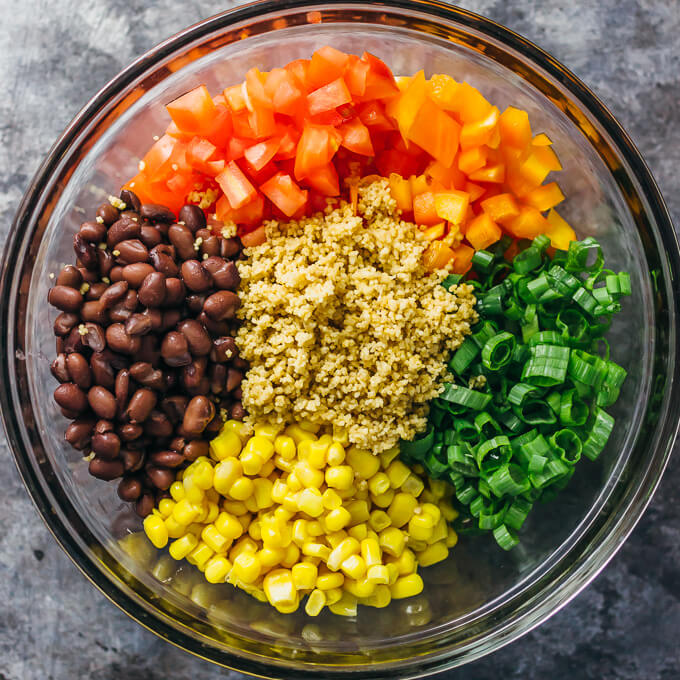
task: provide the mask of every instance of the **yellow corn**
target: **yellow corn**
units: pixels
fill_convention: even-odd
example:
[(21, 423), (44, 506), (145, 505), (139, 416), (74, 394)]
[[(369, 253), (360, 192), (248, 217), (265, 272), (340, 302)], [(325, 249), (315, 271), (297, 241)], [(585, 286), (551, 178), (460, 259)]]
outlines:
[(237, 517), (243, 516), (248, 513), (248, 509), (243, 502), (225, 499), (222, 503), (221, 507), (225, 511)]
[(273, 460), (275, 467), (284, 472), (291, 472), (294, 465), (293, 460), (286, 459), (280, 456), (281, 455), (276, 455)]
[(346, 508), (351, 516), (350, 524), (352, 525), (368, 521), (369, 517), (369, 508), (367, 500), (355, 500), (347, 504)]
[(370, 567), (381, 563), (381, 549), (377, 540), (373, 538), (367, 538), (362, 540), (360, 546), (361, 555), (366, 565), (370, 568)]
[(242, 464), (238, 459), (232, 458), (227, 458), (216, 465), (214, 469), (214, 474), (213, 481), (214, 487), (221, 495), (226, 495), (233, 484), (236, 480), (242, 477), (243, 473)]
[(307, 461), (309, 465), (319, 470), (326, 466), (327, 458), (327, 454), (331, 441), (327, 441), (322, 438), (310, 443), (307, 456)]
[(424, 550), (418, 553), (418, 561), (419, 565), (426, 567), (444, 560), (448, 557), (448, 549), (444, 541), (439, 541), (430, 545)]
[(389, 490), (382, 494), (378, 495), (372, 495), (371, 498), (373, 504), (380, 508), (388, 508), (392, 502), (396, 493), (393, 489), (389, 489)]
[(347, 534), (359, 541), (361, 541), (367, 537), (368, 530), (366, 522), (354, 525), (347, 530)]
[(416, 572), (405, 576), (401, 576), (390, 588), (391, 596), (394, 599), (401, 599), (411, 597), (420, 593), (423, 589), (423, 583), (422, 579)]
[(205, 566), (205, 578), (211, 583), (224, 583), (228, 575), (232, 568), (232, 563), (225, 557), (220, 555), (216, 555), (209, 559)]
[(348, 465), (339, 465), (326, 468), (325, 475), (325, 480), (328, 487), (336, 489), (349, 489), (352, 485), (354, 474), (352, 468)]
[(349, 445), (349, 431), (345, 428), (334, 424), (332, 427), (332, 438), (334, 442), (340, 443), (343, 447)]
[(376, 564), (369, 567), (366, 574), (366, 578), (371, 582), (377, 585), (387, 585), (389, 582), (389, 573), (388, 568), (384, 565)]
[(306, 488), (299, 492), (298, 505), (299, 511), (303, 512), (312, 517), (318, 517), (323, 514), (323, 503), (321, 493), (317, 488)]
[(415, 553), (410, 548), (406, 548), (393, 562), (396, 566), (399, 575), (406, 575), (415, 572), (417, 568), (416, 557)]
[(184, 558), (195, 548), (198, 543), (197, 538), (192, 534), (187, 533), (172, 542), (169, 547), (169, 554), (176, 560), (180, 560)]
[(356, 616), (357, 612), (357, 598), (349, 593), (343, 593), (338, 601), (334, 602), (333, 604), (329, 604), (329, 608), (332, 613), (342, 616)]
[(313, 441), (317, 439), (314, 434), (304, 429), (298, 425), (289, 425), (285, 430), (285, 435), (286, 435), (292, 438), (297, 446), (303, 441)]
[(163, 548), (168, 542), (169, 537), (167, 528), (162, 518), (155, 515), (148, 515), (144, 520), (143, 525), (144, 531), (149, 539), (156, 548)]
[(253, 485), (254, 489), (253, 493), (253, 497), (258, 510), (260, 510), (271, 507), (273, 504), (272, 494), (273, 486), (272, 482), (266, 478), (253, 479)]
[(454, 547), (458, 541), (458, 536), (456, 532), (450, 527), (448, 527), (445, 542), (446, 545), (449, 549)]
[(211, 488), (213, 485), (213, 466), (205, 459), (195, 463), (196, 466), (191, 476), (194, 485), (204, 491)]
[(369, 525), (374, 531), (379, 532), (392, 524), (391, 520), (388, 514), (382, 510), (378, 509), (372, 511), (369, 518), (368, 523)]
[(422, 504), (421, 508), (422, 512), (432, 517), (433, 521), (433, 525), (440, 521), (441, 516), (441, 512), (438, 506), (432, 503), (426, 503), (428, 502)]
[(362, 602), (368, 606), (378, 608), (384, 608), (390, 603), (392, 598), (390, 588), (386, 585), (376, 585), (374, 593)]
[(445, 519), (441, 516), (439, 520), (436, 524), (429, 539), (426, 541), (429, 543), (434, 543), (441, 540), (445, 540), (447, 536), (448, 532), (448, 526)]
[(351, 516), (349, 511), (342, 507), (338, 507), (338, 508), (327, 513), (324, 519), (325, 526), (328, 531), (331, 532), (339, 531), (349, 524), (351, 520)]
[(232, 457), (238, 457), (242, 446), (240, 437), (233, 431), (223, 429), (217, 437), (210, 442), (210, 450), (211, 456), (214, 460), (219, 461)]
[(275, 450), (273, 442), (267, 438), (256, 434), (256, 435), (250, 438), (243, 449), (244, 453), (248, 452), (256, 454), (261, 458), (263, 462), (269, 460), (273, 455)]
[(343, 597), (343, 592), (342, 588), (333, 588), (325, 591), (327, 602), (327, 604), (330, 608), (330, 605), (334, 604), (339, 601)]
[(229, 489), (229, 496), (235, 500), (240, 501), (244, 501), (252, 495), (254, 491), (253, 481), (247, 477), (241, 477), (233, 483)]
[(216, 519), (220, 512), (220, 509), (217, 503), (209, 500), (208, 505), (208, 511), (203, 522), (203, 523), (207, 524), (212, 523)]
[(347, 591), (358, 598), (363, 598), (370, 597), (375, 591), (376, 584), (364, 578), (357, 580), (346, 578), (343, 587)]
[(218, 516), (214, 523), (215, 527), (226, 539), (231, 540), (239, 538), (243, 533), (243, 527), (236, 517), (226, 512), (221, 512)]
[(395, 489), (401, 487), (411, 473), (408, 467), (402, 462), (398, 460), (394, 460), (386, 469), (386, 473), (390, 481), (391, 487)]
[(399, 455), (400, 452), (399, 445), (385, 451), (380, 454), (381, 466), (385, 469), (389, 466), (392, 461)]
[(201, 534), (202, 539), (216, 554), (227, 550), (231, 541), (224, 536), (213, 523), (206, 525)]
[(322, 494), (322, 501), (324, 508), (330, 510), (334, 510), (340, 508), (342, 504), (342, 499), (337, 492), (330, 488), (325, 490)]
[(422, 480), (416, 475), (410, 474), (404, 483), (402, 484), (401, 489), (405, 492), (417, 497), (421, 494), (424, 488), (424, 484)]
[(317, 616), (322, 610), (326, 603), (326, 595), (322, 590), (316, 589), (310, 593), (305, 606), (305, 612), (310, 616)]
[(331, 466), (339, 466), (344, 462), (346, 455), (345, 450), (341, 442), (333, 441), (328, 448), (326, 454), (327, 464)]
[(353, 554), (343, 561), (341, 565), (341, 569), (344, 574), (349, 577), (356, 580), (363, 578), (366, 573), (366, 564), (361, 556)]
[(413, 515), (418, 503), (417, 499), (413, 496), (404, 492), (397, 492), (387, 511), (392, 523), (395, 527), (400, 528), (408, 523)]
[(297, 463), (294, 467), (294, 473), (297, 478), (304, 487), (309, 487), (319, 489), (324, 482), (324, 474), (320, 469), (314, 468), (308, 459)]
[(276, 569), (271, 571), (264, 577), (263, 584), (263, 589), (268, 601), (278, 610), (284, 613), (289, 613), (297, 608), (299, 600), (291, 572), (289, 569)]
[(405, 538), (404, 533), (395, 527), (388, 527), (379, 533), (379, 544), (383, 551), (393, 556), (397, 557), (403, 552), (405, 545)]
[(179, 481), (174, 481), (171, 485), (169, 489), (172, 499), (177, 502), (185, 498), (186, 494), (183, 483)]
[(233, 420), (229, 420), (224, 423), (221, 432), (229, 431), (233, 432), (244, 442), (247, 438), (247, 427), (244, 422)]
[(234, 560), (230, 578), (234, 578), (246, 584), (251, 584), (255, 582), (261, 573), (261, 565), (256, 553), (248, 551), (242, 551)]
[(274, 442), (280, 430), (279, 426), (268, 424), (263, 424), (254, 426), (254, 432), (255, 436), (262, 437), (267, 439), (272, 442)]
[(336, 547), (344, 540), (349, 536), (348, 532), (344, 530), (340, 530), (326, 535), (326, 540), (332, 550)]
[(215, 553), (204, 541), (200, 541), (196, 547), (190, 552), (186, 559), (191, 559), (193, 562), (199, 569), (204, 570), (207, 562)]
[(310, 520), (307, 525), (307, 530), (311, 537), (318, 537), (324, 535), (325, 533), (324, 529), (320, 521), (316, 520)]
[(452, 505), (449, 501), (441, 501), (439, 508), (441, 513), (447, 522), (452, 522), (458, 517), (459, 513)]
[(284, 557), (281, 561), (281, 565), (284, 567), (291, 568), (295, 563), (299, 561), (300, 557), (300, 549), (292, 542), (287, 545), (285, 549)]
[(164, 522), (169, 538), (178, 538), (186, 533), (186, 526), (178, 523), (171, 515)]
[(413, 515), (408, 523), (408, 532), (410, 537), (416, 540), (427, 541), (431, 538), (434, 527), (434, 520), (432, 516), (422, 511), (420, 514)]
[(172, 514), (173, 519), (180, 524), (187, 526), (193, 522), (198, 517), (201, 512), (201, 507), (191, 503), (186, 497), (180, 501), (176, 503), (173, 509)]
[(257, 542), (258, 541), (262, 541), (262, 532), (261, 523), (257, 520), (253, 520), (247, 528), (247, 532), (250, 537)]
[(346, 462), (351, 466), (355, 473), (359, 478), (367, 480), (374, 476), (378, 471), (380, 467), (380, 461), (379, 457), (372, 455), (370, 452), (353, 446), (346, 451)]
[(379, 495), (389, 490), (390, 486), (390, 481), (387, 475), (383, 472), (378, 472), (368, 480), (368, 489), (372, 495)]
[(309, 590), (314, 588), (315, 586), (318, 574), (318, 569), (314, 564), (300, 562), (294, 565), (291, 570), (293, 581), (297, 590)]
[(296, 444), (292, 437), (284, 435), (278, 435), (274, 441), (274, 449), (276, 454), (283, 459), (288, 460), (294, 459), (296, 454)]
[(174, 507), (175, 503), (174, 499), (162, 498), (158, 504), (158, 511), (162, 517), (164, 519), (170, 516)]
[(349, 537), (345, 539), (336, 547), (331, 551), (326, 561), (328, 568), (333, 571), (337, 571), (342, 563), (352, 554), (359, 553), (360, 547), (359, 542), (355, 539)]
[(316, 588), (325, 591), (337, 588), (341, 588), (345, 580), (344, 575), (340, 572), (326, 572), (324, 573), (320, 573), (317, 577), (316, 584)]
[(247, 475), (257, 475), (261, 470), (264, 463), (263, 458), (253, 451), (244, 450), (240, 456), (243, 472)]

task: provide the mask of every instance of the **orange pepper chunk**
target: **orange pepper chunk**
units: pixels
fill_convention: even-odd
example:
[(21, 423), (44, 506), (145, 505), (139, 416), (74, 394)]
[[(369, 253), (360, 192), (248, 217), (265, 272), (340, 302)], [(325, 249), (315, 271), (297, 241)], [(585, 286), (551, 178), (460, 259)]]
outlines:
[(547, 184), (540, 186), (526, 194), (524, 198), (524, 202), (542, 212), (550, 209), (557, 205), (565, 199), (564, 195), (556, 182), (551, 182)]
[(501, 222), (514, 218), (520, 214), (519, 207), (513, 195), (509, 193), (503, 193), (498, 195), (491, 197), (481, 201), (481, 207), (483, 211), (489, 215), (494, 222)]
[(572, 227), (552, 208), (547, 215), (548, 228), (545, 233), (549, 236), (553, 247), (562, 250), (567, 250), (571, 241), (576, 240), (576, 235)]
[(418, 224), (430, 226), (440, 223), (441, 219), (437, 214), (435, 206), (435, 193), (428, 191), (413, 197), (413, 205), (414, 221)]
[(419, 176), (411, 175), (410, 180), (411, 192), (414, 197), (425, 192), (430, 191), (430, 188), (427, 177), (424, 175), (417, 175)]
[(453, 252), (454, 256), (454, 262), (452, 272), (456, 274), (465, 274), (471, 267), (471, 262), (475, 252), (475, 249), (464, 244), (460, 244)]
[(465, 219), (468, 210), (470, 198), (466, 192), (456, 191), (434, 194), (435, 211), (438, 217), (455, 225), (461, 224)]
[(502, 232), (500, 228), (491, 218), (488, 214), (483, 212), (468, 223), (465, 234), (467, 241), (472, 245), (475, 250), (479, 250), (484, 249), (496, 242), (501, 238)]
[(416, 144), (447, 168), (451, 167), (457, 150), (458, 150), (461, 126), (451, 117), (427, 97), (421, 105), (406, 134), (407, 138)]
[(540, 133), (535, 135), (531, 143), (534, 146), (548, 146), (552, 145), (552, 142), (548, 136), (544, 133)]
[(495, 163), (497, 164), (487, 166), (470, 174), (469, 178), (475, 182), (479, 181), (493, 183), (503, 183), (505, 178), (505, 163)]
[(440, 222), (440, 223), (427, 228), (422, 232), (425, 239), (429, 241), (433, 241), (442, 238), (444, 235), (446, 225), (445, 222)]
[(498, 123), (500, 115), (498, 107), (493, 106), (487, 116), (483, 119), (464, 124), (461, 130), (460, 137), (460, 145), (463, 150), (468, 149), (485, 144), (491, 139)]
[(468, 181), (465, 184), (464, 189), (470, 196), (470, 202), (473, 203), (486, 193), (486, 189), (479, 185)]
[(468, 174), (468, 175), (484, 167), (487, 160), (487, 152), (485, 148), (481, 146), (477, 146), (460, 152), (458, 156), (458, 169), (462, 172)]
[(428, 82), (428, 96), (442, 109), (446, 111), (456, 111), (456, 102), (459, 85), (451, 76), (443, 74), (434, 74)]
[(387, 104), (386, 109), (387, 114), (395, 118), (404, 141), (408, 140), (408, 136), (412, 126), (424, 102), (426, 101), (427, 83), (424, 76), (424, 72), (421, 70), (415, 74), (404, 92), (398, 97), (396, 97)]
[(500, 115), (499, 124), (500, 137), (502, 143), (512, 147), (523, 149), (531, 143), (532, 136), (530, 124), (527, 112), (510, 106)]
[(427, 271), (433, 271), (446, 268), (454, 259), (455, 253), (453, 250), (440, 240), (436, 240), (431, 243), (423, 253), (423, 263)]
[(533, 238), (548, 231), (549, 225), (547, 221), (538, 210), (530, 206), (523, 205), (520, 209), (519, 215), (506, 221), (504, 225), (507, 230), (512, 235), (518, 238)]
[(492, 106), (477, 89), (471, 86), (468, 83), (464, 82), (458, 86), (455, 101), (451, 110), (458, 115), (462, 123), (469, 123), (481, 120), (487, 117), (491, 112)]
[(413, 208), (413, 199), (410, 181), (395, 173), (391, 173), (389, 177), (390, 192), (393, 198), (395, 199), (398, 209), (404, 212), (410, 212)]

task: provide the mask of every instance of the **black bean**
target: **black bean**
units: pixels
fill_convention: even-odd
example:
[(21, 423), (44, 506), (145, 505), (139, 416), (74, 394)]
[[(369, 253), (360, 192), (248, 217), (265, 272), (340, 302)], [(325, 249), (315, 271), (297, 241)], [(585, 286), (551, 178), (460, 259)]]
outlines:
[(185, 205), (179, 210), (178, 219), (181, 222), (193, 233), (200, 229), (205, 228), (206, 224), (205, 212), (196, 205)]
[(221, 257), (231, 259), (239, 255), (242, 249), (239, 237), (233, 237), (228, 239), (222, 239), (220, 245), (220, 253)]
[(83, 345), (87, 346), (95, 352), (101, 352), (106, 346), (106, 336), (102, 327), (96, 323), (88, 322), (84, 324), (85, 328), (85, 333), (81, 335)]
[(115, 263), (113, 255), (107, 250), (103, 250), (98, 248), (97, 250), (98, 266), (100, 273), (102, 277), (110, 277), (110, 273), (114, 267)]
[(124, 463), (120, 460), (106, 460), (96, 457), (89, 462), (89, 473), (93, 476), (102, 480), (109, 481), (121, 477), (124, 472)]
[(194, 249), (194, 236), (191, 230), (186, 226), (179, 224), (174, 224), (169, 227), (168, 234), (168, 238), (174, 247), (179, 258), (183, 260), (194, 259), (196, 256), (196, 252)]
[(219, 289), (234, 291), (238, 289), (241, 279), (236, 264), (232, 261), (226, 262), (222, 257), (213, 256), (208, 258), (201, 263), (204, 268), (211, 273), (214, 285)]
[(122, 271), (122, 277), (128, 284), (130, 288), (137, 289), (141, 286), (144, 280), (147, 276), (155, 271), (152, 265), (144, 262), (137, 262), (124, 267)]
[(122, 354), (136, 354), (140, 347), (140, 337), (128, 335), (122, 323), (115, 323), (106, 328), (106, 341), (111, 349)]
[(141, 206), (139, 212), (142, 218), (154, 223), (171, 223), (175, 221), (175, 215), (168, 207), (158, 204), (148, 203)]
[(140, 337), (140, 348), (134, 357), (140, 361), (145, 361), (150, 363), (155, 366), (160, 363), (160, 353), (158, 337), (152, 334), (148, 334)]
[(233, 292), (225, 290), (221, 290), (211, 295), (207, 298), (203, 309), (207, 316), (215, 321), (221, 321), (234, 318), (236, 311), (240, 306), (240, 297)]
[(59, 353), (55, 358), (51, 364), (51, 371), (53, 375), (58, 381), (63, 383), (71, 381), (67, 366), (67, 355), (63, 353)]
[(141, 206), (141, 201), (133, 191), (127, 189), (123, 189), (120, 193), (119, 197), (125, 204), (127, 210), (132, 210), (139, 214)]
[(190, 435), (200, 435), (215, 415), (215, 408), (213, 402), (205, 396), (195, 396), (190, 401), (184, 414), (183, 423), (183, 429)]
[[(127, 448), (121, 450), (121, 454), (120, 454), (124, 464), (125, 470), (129, 472), (135, 472), (141, 469), (145, 462), (145, 455), (143, 451), (137, 449)], [(134, 426), (136, 427), (140, 427), (140, 431), (142, 426)]]
[(119, 219), (120, 211), (109, 202), (105, 202), (98, 207), (96, 212), (96, 216), (101, 218), (104, 225), (109, 226)]
[(99, 300), (102, 305), (107, 309), (112, 307), (126, 296), (128, 291), (128, 285), (127, 281), (119, 281), (115, 283), (112, 283), (100, 297)]
[(206, 356), (196, 358), (189, 364), (183, 367), (181, 375), (182, 379), (182, 383), (186, 391), (192, 395), (203, 395), (207, 394), (210, 388), (210, 383), (206, 375), (208, 361)]
[(109, 279), (114, 283), (123, 280), (123, 267), (116, 264), (111, 270), (109, 274)]
[(114, 385), (114, 393), (117, 403), (116, 414), (118, 418), (121, 418), (127, 406), (130, 389), (130, 371), (125, 368), (118, 370)]
[(238, 355), (238, 350), (234, 338), (229, 336), (225, 336), (214, 339), (213, 346), (211, 352), (211, 360), (218, 363), (224, 363), (228, 362)]
[(149, 515), (152, 511), (154, 507), (155, 503), (154, 495), (150, 493), (146, 492), (138, 499), (135, 505), (135, 511), (139, 517), (143, 518)]
[(107, 244), (110, 249), (114, 249), (117, 244), (128, 239), (137, 239), (141, 234), (141, 227), (139, 223), (128, 217), (124, 217), (117, 220), (109, 229), (107, 235)]
[(189, 310), (194, 314), (198, 314), (202, 311), (204, 303), (207, 298), (207, 294), (200, 294), (194, 293), (187, 296), (185, 302)]
[(245, 410), (240, 402), (236, 402), (229, 408), (229, 415), (230, 419), (242, 421), (246, 414)]
[(193, 461), (202, 456), (209, 456), (209, 442), (202, 440), (192, 440), (186, 444), (183, 454), (187, 461)]
[(98, 282), (99, 276), (97, 272), (92, 270), (89, 270), (83, 267), (78, 267), (78, 271), (80, 272), (83, 282), (91, 284)]
[(105, 224), (94, 221), (87, 221), (82, 224), (79, 231), (83, 239), (91, 243), (98, 244), (106, 239), (107, 230)]
[(84, 303), (81, 309), (81, 316), (84, 322), (91, 322), (99, 324), (104, 324), (107, 320), (106, 310), (99, 300), (89, 301)]
[[(173, 434), (173, 425), (164, 413), (155, 409), (154, 409), (144, 423), (144, 430), (147, 435), (156, 438), (167, 438)], [(175, 466), (167, 466), (171, 468)]]
[(153, 367), (151, 363), (147, 362), (136, 362), (130, 366), (130, 375), (135, 381), (146, 387), (160, 391), (162, 391), (165, 385), (164, 377), (162, 371)]
[(186, 297), (186, 290), (184, 284), (181, 279), (174, 277), (169, 277), (165, 279), (166, 287), (166, 296), (164, 302), (164, 306), (169, 307), (181, 307)]
[(92, 377), (88, 361), (83, 355), (76, 353), (67, 354), (66, 363), (67, 369), (72, 381), (82, 389), (85, 390), (89, 389), (92, 383)]
[(61, 286), (65, 286), (78, 289), (84, 280), (81, 273), (74, 265), (65, 265), (59, 274), (56, 280), (56, 285)]
[(73, 238), (73, 245), (76, 256), (83, 266), (91, 270), (97, 266), (98, 262), (96, 250), (98, 249), (91, 243), (85, 240), (80, 233), (76, 233)]
[(175, 480), (175, 472), (171, 469), (150, 465), (145, 466), (145, 472), (153, 484), (156, 488), (164, 490), (168, 489)]
[(85, 301), (95, 301), (100, 299), (102, 294), (108, 289), (108, 285), (102, 282), (98, 282), (90, 285), (85, 295)]
[(136, 423), (140, 423), (147, 419), (157, 402), (157, 396), (153, 391), (147, 388), (139, 388), (132, 396), (130, 400), (125, 414), (127, 419), (131, 422)]
[(77, 289), (69, 286), (61, 285), (56, 285), (48, 292), (48, 303), (64, 312), (76, 312), (82, 307), (83, 301), (83, 297)]
[(65, 336), (69, 334), (72, 328), (78, 324), (80, 320), (79, 316), (77, 314), (66, 312), (61, 312), (56, 318), (54, 322), (53, 329), (54, 334), (58, 336)]
[(161, 347), (161, 355), (168, 366), (177, 367), (186, 365), (191, 362), (191, 355), (189, 352), (188, 342), (183, 334), (177, 331), (171, 331), (165, 335)]
[(112, 389), (114, 387), (115, 379), (115, 372), (106, 354), (99, 352), (95, 352), (90, 359), (90, 367), (92, 372), (94, 383), (102, 386), (108, 389)]
[(108, 432), (106, 433), (96, 433), (92, 438), (92, 448), (97, 456), (106, 460), (113, 460), (117, 458), (120, 452), (121, 446), (121, 442), (119, 436), (113, 432)]
[(91, 419), (83, 418), (78, 418), (71, 423), (67, 428), (65, 432), (65, 439), (75, 450), (84, 450), (89, 446), (92, 438), (93, 428), (93, 423)]
[(183, 334), (187, 341), (189, 350), (193, 356), (197, 357), (209, 354), (212, 348), (212, 342), (209, 334), (203, 325), (197, 321), (192, 319), (186, 319), (178, 324), (178, 330)]
[(132, 336), (139, 335), (144, 335), (152, 330), (152, 325), (151, 318), (147, 315), (139, 313), (134, 313), (125, 323), (125, 329), (128, 334)]
[(174, 468), (178, 467), (184, 463), (185, 459), (182, 454), (172, 450), (161, 450), (151, 454), (149, 457), (150, 462), (157, 466), (169, 468)]
[(223, 336), (230, 334), (230, 328), (228, 323), (226, 320), (220, 321), (214, 320), (208, 316), (205, 312), (201, 312), (198, 316), (197, 319), (201, 324), (205, 326), (208, 331), (214, 335)]
[(113, 421), (102, 418), (95, 423), (94, 430), (94, 434), (103, 434), (114, 431), (114, 426)]
[(126, 442), (130, 442), (140, 437), (143, 433), (143, 429), (141, 425), (137, 424), (130, 423), (126, 423), (119, 428), (119, 435), (122, 440)]
[(80, 332), (80, 326), (79, 326), (72, 329), (64, 341), (63, 351), (67, 353), (76, 352), (82, 352), (85, 348), (85, 347), (82, 341), (83, 337)]
[(161, 273), (169, 277), (176, 277), (179, 272), (179, 268), (175, 260), (176, 255), (174, 247), (162, 244), (153, 248), (150, 252), (150, 256), (151, 262), (155, 269)]
[(166, 295), (166, 279), (165, 275), (159, 272), (154, 272), (147, 275), (139, 288), (138, 297), (141, 304), (147, 307), (160, 307), (164, 302)]
[(141, 496), (143, 489), (141, 481), (134, 477), (124, 477), (118, 485), (117, 491), (119, 498), (124, 501), (129, 502), (134, 502)]
[(87, 392), (87, 400), (95, 414), (101, 418), (112, 420), (116, 415), (116, 409), (117, 405), (114, 395), (107, 389), (99, 385), (95, 385)]
[(148, 225), (143, 225), (141, 228), (140, 239), (150, 251), (162, 242), (162, 236), (160, 232), (156, 227)]
[(145, 263), (149, 258), (149, 251), (142, 241), (138, 239), (128, 239), (118, 243), (113, 253), (116, 258), (117, 265), (127, 265), (135, 263)]
[(181, 274), (185, 284), (189, 290), (200, 293), (208, 290), (212, 285), (212, 278), (209, 272), (202, 267), (198, 260), (192, 259), (184, 262), (181, 266)]
[(220, 245), (221, 237), (211, 235), (204, 239), (200, 246), (199, 252), (202, 258), (206, 256), (220, 256)]
[(72, 412), (81, 413), (87, 409), (87, 396), (83, 390), (73, 383), (64, 383), (57, 387), (54, 393), (54, 398), (59, 406)]
[(189, 401), (185, 395), (175, 395), (165, 398), (160, 402), (160, 407), (172, 423), (176, 425), (182, 421)]

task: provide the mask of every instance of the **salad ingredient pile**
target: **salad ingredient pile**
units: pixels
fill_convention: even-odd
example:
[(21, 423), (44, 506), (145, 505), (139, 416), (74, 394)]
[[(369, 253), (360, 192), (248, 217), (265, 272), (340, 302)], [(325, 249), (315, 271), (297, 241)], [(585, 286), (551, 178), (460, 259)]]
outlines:
[(414, 225), (399, 219), (385, 179), (360, 186), (357, 215), (347, 203), (331, 212), (290, 223), (267, 222), (267, 243), (247, 250), (247, 258), (237, 263), (243, 282), (239, 317), (244, 321), (235, 339), (241, 354), (251, 366), (242, 385), (246, 422), (268, 422), (282, 427), (296, 417), (347, 429), (350, 442), (377, 454), (396, 445), (400, 438), (411, 439), (426, 426), (427, 403), (438, 394), (450, 352), (459, 346), (475, 318), (471, 285), (463, 284), (446, 291), (439, 285), (446, 272), (426, 275), (421, 259), (427, 243)]

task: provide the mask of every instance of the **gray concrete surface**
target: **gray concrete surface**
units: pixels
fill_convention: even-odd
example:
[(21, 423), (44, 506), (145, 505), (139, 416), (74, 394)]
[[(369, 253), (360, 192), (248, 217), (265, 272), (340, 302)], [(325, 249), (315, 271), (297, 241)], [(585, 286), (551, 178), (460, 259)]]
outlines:
[[(205, 0), (22, 0), (0, 0), (0, 243), (4, 241), (15, 207), (40, 161), (68, 121), (104, 83), (138, 55), (181, 28), (236, 3)], [(0, 440), (0, 460), (4, 466), (0, 490), (0, 680), (186, 680), (237, 677), (175, 649), (131, 621), (87, 583), (49, 535), (22, 486), (3, 436)], [(495, 654), (446, 676), (458, 680), (516, 679), (623, 680), (674, 680), (680, 677), (680, 653), (677, 642), (680, 625), (680, 459), (675, 457), (649, 510), (626, 545), (590, 587), (542, 627)], [(469, 0), (461, 4), (507, 25), (547, 49), (591, 86), (629, 131), (654, 172), (676, 221), (680, 226), (680, 196), (677, 179), (680, 162), (680, 3), (676, 0)]]

